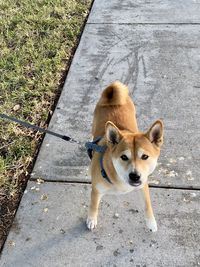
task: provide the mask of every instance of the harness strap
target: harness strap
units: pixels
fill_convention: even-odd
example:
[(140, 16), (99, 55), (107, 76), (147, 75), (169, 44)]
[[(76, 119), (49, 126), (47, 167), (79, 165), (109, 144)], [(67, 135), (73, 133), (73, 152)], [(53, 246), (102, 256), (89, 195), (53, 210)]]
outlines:
[(92, 152), (95, 151), (99, 153), (104, 153), (106, 149), (106, 146), (102, 146), (98, 145), (98, 143), (101, 139), (101, 137), (99, 137), (95, 138), (92, 142), (87, 142), (85, 143), (85, 147), (86, 147), (89, 158), (92, 159)]
[(107, 175), (107, 174), (104, 168), (103, 167), (103, 158), (104, 152), (105, 152), (107, 147), (106, 146), (102, 146), (98, 145), (98, 143), (101, 139), (103, 137), (98, 137), (91, 142), (86, 142), (85, 147), (86, 147), (89, 158), (92, 159), (93, 154), (92, 152), (94, 151), (100, 153), (101, 153), (100, 160), (100, 164), (101, 174), (104, 179), (108, 182), (112, 184), (112, 183), (108, 176)]
[(103, 167), (103, 152), (100, 158), (100, 162), (101, 174), (103, 178), (107, 180), (111, 185), (112, 183), (109, 177), (108, 177), (106, 172), (104, 168)]

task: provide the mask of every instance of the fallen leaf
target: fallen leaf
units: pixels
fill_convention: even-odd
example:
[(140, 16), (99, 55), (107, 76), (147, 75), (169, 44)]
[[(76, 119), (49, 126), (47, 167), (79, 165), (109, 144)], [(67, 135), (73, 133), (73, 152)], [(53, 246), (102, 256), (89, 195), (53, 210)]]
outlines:
[(186, 173), (186, 175), (191, 176), (192, 175), (192, 171), (188, 170)]
[(32, 186), (34, 187), (31, 187), (31, 190), (35, 190), (36, 186)]
[(11, 240), (8, 241), (9, 246), (15, 247), (14, 246), (16, 245), (15, 241)]
[(17, 111), (22, 107), (18, 104), (17, 104), (13, 107), (13, 111)]
[(172, 163), (176, 163), (176, 159), (171, 158), (170, 160), (169, 158), (169, 162)]
[(48, 198), (49, 197), (45, 194), (42, 194), (41, 196), (41, 200), (47, 200)]
[(37, 179), (37, 184), (41, 184), (44, 183), (44, 180), (40, 178)]
[(44, 208), (43, 210), (46, 214), (48, 212), (48, 208)]

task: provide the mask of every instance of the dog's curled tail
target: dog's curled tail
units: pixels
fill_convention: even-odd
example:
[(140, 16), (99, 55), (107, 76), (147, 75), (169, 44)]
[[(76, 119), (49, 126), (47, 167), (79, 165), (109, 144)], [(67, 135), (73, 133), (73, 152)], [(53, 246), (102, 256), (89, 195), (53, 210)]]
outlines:
[(126, 103), (128, 95), (128, 87), (119, 81), (116, 81), (112, 83), (103, 91), (100, 101), (99, 105), (123, 105)]

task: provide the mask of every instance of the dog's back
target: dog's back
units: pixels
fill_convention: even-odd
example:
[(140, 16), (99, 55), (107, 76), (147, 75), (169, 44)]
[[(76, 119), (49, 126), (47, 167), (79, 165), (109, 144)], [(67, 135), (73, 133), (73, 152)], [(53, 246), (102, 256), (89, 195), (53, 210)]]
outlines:
[(104, 90), (99, 101), (96, 106), (94, 113), (94, 117), (93, 121), (92, 132), (93, 137), (102, 136), (105, 134), (105, 124), (107, 121), (111, 121), (121, 130), (128, 130), (132, 132), (138, 131), (138, 129), (135, 114), (135, 108), (133, 103), (128, 93), (128, 87), (118, 81), (115, 81)]

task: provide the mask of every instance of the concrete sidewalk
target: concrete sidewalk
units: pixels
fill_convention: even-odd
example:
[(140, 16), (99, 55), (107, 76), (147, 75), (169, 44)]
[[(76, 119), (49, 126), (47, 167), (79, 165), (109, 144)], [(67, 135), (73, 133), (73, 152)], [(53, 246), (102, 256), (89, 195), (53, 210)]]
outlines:
[[(118, 1), (95, 0), (93, 7), (68, 74), (63, 91), (51, 121), (49, 129), (72, 136), (84, 142), (89, 139), (93, 109), (103, 88), (117, 78), (128, 85), (137, 108), (138, 121), (141, 130), (145, 130), (156, 118), (163, 117), (165, 125), (165, 143), (157, 170), (150, 179), (150, 183), (156, 187), (151, 190), (158, 226), (158, 232), (154, 234), (146, 230), (143, 218), (143, 212), (139, 205), (136, 192), (117, 197), (104, 197), (101, 209), (98, 228), (92, 233), (87, 231), (85, 224), (89, 199), (90, 186), (83, 183), (90, 181), (87, 172), (89, 161), (86, 154), (80, 147), (49, 136), (45, 138), (32, 175), (32, 181), (29, 182), (1, 256), (0, 266), (12, 267), (45, 266), (156, 266), (200, 266), (200, 213), (199, 209), (200, 193), (199, 165), (200, 137), (199, 119), (200, 115), (200, 3), (196, 1)], [(37, 177), (45, 180), (44, 184), (36, 184)], [(119, 218), (112, 217), (117, 211)]]

